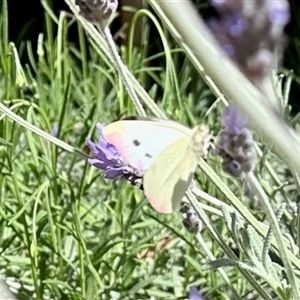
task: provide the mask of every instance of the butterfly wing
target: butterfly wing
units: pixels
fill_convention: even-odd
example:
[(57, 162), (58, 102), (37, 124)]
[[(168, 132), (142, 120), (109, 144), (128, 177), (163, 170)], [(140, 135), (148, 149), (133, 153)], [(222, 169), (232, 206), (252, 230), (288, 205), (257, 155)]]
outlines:
[(172, 213), (179, 205), (184, 195), (190, 184), (197, 166), (198, 157), (191, 147), (191, 137), (181, 137), (174, 142), (161, 152), (151, 165), (144, 175), (143, 183), (145, 194), (150, 203), (154, 209), (161, 213)]
[(112, 123), (104, 127), (103, 131), (106, 141), (115, 146), (115, 147), (127, 164), (136, 169), (142, 171), (146, 171), (160, 153), (167, 147), (179, 138), (193, 135), (192, 134), (192, 130), (174, 121), (151, 119), (143, 119), (141, 120), (123, 120)]

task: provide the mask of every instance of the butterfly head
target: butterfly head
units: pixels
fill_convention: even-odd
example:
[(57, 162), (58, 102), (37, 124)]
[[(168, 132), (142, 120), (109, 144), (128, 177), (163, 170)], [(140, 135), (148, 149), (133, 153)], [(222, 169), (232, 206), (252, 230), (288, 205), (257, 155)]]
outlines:
[(208, 126), (204, 124), (200, 124), (193, 128), (192, 143), (193, 149), (197, 155), (197, 156), (202, 157), (206, 156), (208, 153), (208, 149), (210, 145), (211, 135)]

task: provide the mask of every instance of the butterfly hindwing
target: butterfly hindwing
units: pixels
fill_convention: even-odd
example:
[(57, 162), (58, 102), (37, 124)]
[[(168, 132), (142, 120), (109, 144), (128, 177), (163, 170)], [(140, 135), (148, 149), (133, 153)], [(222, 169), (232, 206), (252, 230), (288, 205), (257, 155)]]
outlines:
[(174, 142), (161, 152), (151, 165), (144, 175), (143, 184), (146, 197), (155, 210), (162, 213), (171, 213), (178, 208), (183, 197), (190, 184), (197, 166), (198, 158), (191, 146), (191, 139), (188, 137), (182, 137)]

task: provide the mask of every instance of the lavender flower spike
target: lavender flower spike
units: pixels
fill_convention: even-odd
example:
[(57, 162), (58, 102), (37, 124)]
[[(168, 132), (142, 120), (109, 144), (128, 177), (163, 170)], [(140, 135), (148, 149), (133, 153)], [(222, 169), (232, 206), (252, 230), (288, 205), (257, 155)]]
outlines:
[(237, 110), (235, 106), (234, 105), (230, 105), (225, 108), (225, 109), (223, 114), (221, 118), (221, 122), (222, 124), (230, 133), (235, 134), (240, 134), (243, 129), (243, 128), (247, 127), (247, 126), (249, 122), (247, 118)]
[(114, 13), (116, 10), (118, 6), (118, 0), (75, 0), (75, 4), (79, 6), (80, 10), (80, 14), (87, 20), (92, 23), (98, 24), (97, 23), (107, 22)]
[(219, 135), (218, 141), (216, 145), (216, 153), (223, 158), (222, 166), (224, 171), (235, 177), (245, 177), (254, 167), (256, 156), (255, 146), (252, 133), (249, 128), (249, 124), (247, 118), (234, 106), (231, 104), (225, 108), (221, 121), (222, 124), (225, 128)]
[(95, 167), (104, 171), (104, 178), (113, 179), (125, 179), (131, 182), (131, 184), (141, 186), (142, 184), (142, 175), (139, 171), (134, 169), (128, 165), (124, 163), (122, 158), (114, 146), (106, 141), (103, 132), (103, 127), (105, 126), (98, 122), (96, 126), (99, 133), (99, 137), (98, 144), (93, 143), (89, 138), (86, 138), (86, 142), (88, 146), (92, 152), (91, 158), (88, 159), (88, 162)]
[(189, 296), (188, 300), (204, 300), (204, 298), (200, 295), (195, 287), (191, 286), (189, 290)]
[(52, 127), (51, 134), (52, 135), (55, 137), (59, 136), (58, 135), (59, 127), (58, 123), (54, 123)]
[(201, 231), (202, 226), (202, 222), (197, 213), (193, 207), (188, 205), (184, 205), (180, 210), (182, 217), (182, 222), (184, 226), (190, 233), (195, 234), (196, 234)]
[(210, 0), (212, 5), (218, 13), (218, 18), (212, 18), (206, 22), (219, 42), (221, 47), (247, 77), (251, 80), (259, 80), (269, 75), (271, 70), (275, 68), (283, 48), (284, 44), (284, 28), (290, 20), (290, 8), (287, 0), (278, 0), (274, 1), (262, 0), (241, 1), (233, 0)]

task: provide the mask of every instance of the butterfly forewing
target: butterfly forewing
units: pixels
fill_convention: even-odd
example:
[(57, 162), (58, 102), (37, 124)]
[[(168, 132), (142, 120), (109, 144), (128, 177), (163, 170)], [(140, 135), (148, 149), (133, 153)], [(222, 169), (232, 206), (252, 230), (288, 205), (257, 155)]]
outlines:
[(103, 128), (103, 132), (105, 137), (108, 142), (115, 146), (115, 147), (127, 164), (140, 171), (146, 171), (160, 153), (171, 144), (175, 141), (183, 137), (192, 137), (192, 130), (174, 121), (168, 121), (153, 119), (155, 120), (124, 120), (112, 123)]

